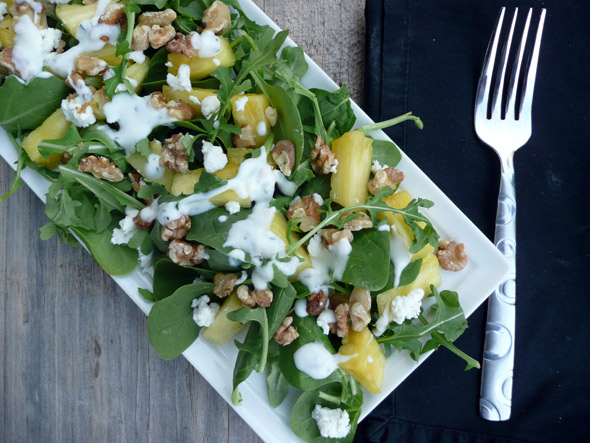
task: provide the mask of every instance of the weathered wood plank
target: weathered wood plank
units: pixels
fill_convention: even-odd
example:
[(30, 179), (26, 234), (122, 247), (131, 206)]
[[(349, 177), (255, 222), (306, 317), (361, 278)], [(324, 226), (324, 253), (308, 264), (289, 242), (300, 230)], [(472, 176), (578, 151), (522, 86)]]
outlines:
[[(60, 244), (55, 238), (48, 241), (39, 240), (39, 229), (46, 221), (42, 204), (30, 190), (22, 187), (7, 201), (0, 204), (0, 392), (0, 441), (14, 442), (115, 441), (127, 442), (154, 441), (259, 442), (259, 438), (183, 358), (164, 362), (149, 347), (146, 334), (145, 317), (84, 250)], [(363, 36), (363, 16), (364, 0), (327, 0), (323, 2), (306, 1), (256, 0), (257, 4), (282, 27), (292, 29), (291, 37), (339, 84), (346, 84), (357, 101), (362, 91)], [(12, 176), (7, 165), (0, 161), (0, 195), (8, 190)]]

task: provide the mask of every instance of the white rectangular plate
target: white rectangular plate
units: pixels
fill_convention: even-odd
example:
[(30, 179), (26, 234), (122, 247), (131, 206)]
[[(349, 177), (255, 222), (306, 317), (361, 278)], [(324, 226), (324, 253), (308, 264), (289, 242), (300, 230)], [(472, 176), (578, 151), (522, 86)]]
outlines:
[[(402, 159), (398, 167), (406, 173), (404, 187), (415, 197), (422, 197), (435, 202), (434, 208), (425, 211), (442, 238), (451, 238), (464, 243), (469, 256), (469, 264), (465, 269), (457, 273), (442, 271), (443, 282), (441, 288), (457, 291), (463, 308), (467, 317), (483, 303), (496, 286), (502, 281), (508, 271), (508, 265), (504, 258), (494, 246), (477, 228), (407, 156), (402, 151)], [(231, 402), (233, 366), (238, 352), (232, 341), (220, 347), (200, 337), (182, 354), (252, 428), (265, 442), (302, 442), (289, 428), (289, 419), (292, 406), (297, 396), (293, 390), (283, 404), (277, 409), (272, 408), (268, 401), (265, 376), (255, 373), (239, 387), (243, 398), (242, 406), (234, 406)], [(421, 364), (430, 354), (424, 355), (417, 364), (406, 352), (395, 352), (387, 361), (381, 395), (366, 392), (361, 416), (362, 420)], [(138, 288), (152, 288), (152, 283), (137, 270), (130, 275), (113, 278), (147, 316), (152, 306), (138, 292)], [(302, 80), (304, 86), (333, 90), (339, 86), (306, 55), (309, 70)], [(22, 179), (43, 202), (49, 185), (45, 179), (33, 170), (23, 170)], [(241, 4), (247, 16), (261, 25), (269, 25), (278, 31), (278, 27), (251, 0), (240, 0)], [(17, 159), (17, 154), (5, 133), (0, 127), (0, 154), (13, 168)], [(374, 122), (355, 104), (351, 103), (357, 118), (357, 127)], [(370, 135), (377, 139), (390, 140), (381, 130)], [(296, 46), (289, 38), (286, 45)]]

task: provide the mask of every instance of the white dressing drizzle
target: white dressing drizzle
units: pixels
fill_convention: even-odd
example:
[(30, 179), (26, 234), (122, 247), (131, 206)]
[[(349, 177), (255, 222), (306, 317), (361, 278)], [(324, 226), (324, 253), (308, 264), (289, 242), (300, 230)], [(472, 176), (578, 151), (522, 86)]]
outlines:
[(352, 247), (348, 239), (344, 238), (326, 248), (324, 245), (320, 234), (318, 233), (311, 238), (308, 246), (308, 250), (312, 263), (312, 267), (303, 270), (299, 275), (299, 279), (311, 292), (315, 292), (325, 285), (334, 280), (340, 280), (345, 269)]
[(401, 274), (405, 267), (410, 263), (412, 256), (405, 241), (397, 232), (396, 227), (392, 225), (390, 233), (390, 259), (394, 267), (394, 288), (398, 286)]
[(165, 171), (165, 167), (160, 164), (160, 155), (154, 154), (153, 153), (149, 155), (147, 160), (144, 166), (144, 172), (146, 177), (152, 181), (160, 179), (163, 177)]
[(331, 354), (322, 343), (311, 342), (301, 346), (293, 355), (295, 365), (298, 369), (314, 379), (324, 379), (334, 372), (338, 368), (338, 364), (346, 361), (358, 355), (342, 356), (338, 354)]

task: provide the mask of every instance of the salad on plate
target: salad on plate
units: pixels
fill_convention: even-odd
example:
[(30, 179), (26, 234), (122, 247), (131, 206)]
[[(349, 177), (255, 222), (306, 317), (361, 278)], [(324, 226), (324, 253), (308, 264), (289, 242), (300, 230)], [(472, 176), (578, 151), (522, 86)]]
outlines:
[(331, 91), (305, 87), (300, 81), (309, 68), (302, 48), (285, 45), (288, 33), (249, 20), (238, 1), (139, 0), (135, 2), (107, 0), (1, 0), (0, 11), (0, 122), (18, 153), (16, 176), (6, 198), (18, 187), (24, 167), (36, 170), (50, 182), (45, 211), (50, 221), (41, 230), (42, 239), (58, 235), (63, 242), (84, 245), (106, 272), (116, 277), (139, 269), (152, 284), (138, 290), (152, 305), (147, 322), (149, 342), (161, 357), (172, 360), (199, 338), (221, 345), (234, 339), (238, 350), (233, 373), (232, 403), (241, 403), (240, 385), (254, 372), (266, 373), (269, 405), (279, 407), (291, 390), (298, 393), (290, 417), (292, 431), (304, 441), (353, 441), (364, 397), (381, 391), (386, 361), (407, 352), (414, 360), (441, 345), (465, 360), (469, 369), (480, 365), (452, 344), (468, 326), (456, 292), (441, 289), (441, 269), (459, 272), (468, 262), (464, 245), (453, 239), (441, 239), (423, 210), (434, 205), (404, 187), (405, 172), (396, 168), (402, 156), (394, 143), (371, 138), (374, 131), (409, 120), (421, 129), (422, 121), (410, 113), (388, 121), (358, 127), (346, 87)]

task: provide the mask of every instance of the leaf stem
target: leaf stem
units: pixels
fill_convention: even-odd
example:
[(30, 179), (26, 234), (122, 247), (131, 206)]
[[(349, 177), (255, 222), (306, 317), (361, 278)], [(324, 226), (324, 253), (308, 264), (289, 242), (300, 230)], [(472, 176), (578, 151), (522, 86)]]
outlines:
[(423, 123), (419, 117), (412, 115), (412, 111), (402, 115), (385, 121), (366, 125), (356, 129), (366, 134), (370, 132), (383, 129), (388, 127), (393, 126), (408, 120), (413, 120), (415, 124), (419, 129), (423, 129)]
[(21, 146), (17, 143), (15, 138), (11, 133), (7, 132), (7, 134), (14, 146), (18, 154), (17, 167), (15, 172), (15, 176), (8, 191), (4, 195), (0, 196), (0, 202), (4, 201), (10, 197), (18, 188), (22, 186), (20, 178), (21, 173), (24, 168), (27, 154), (26, 154)]

